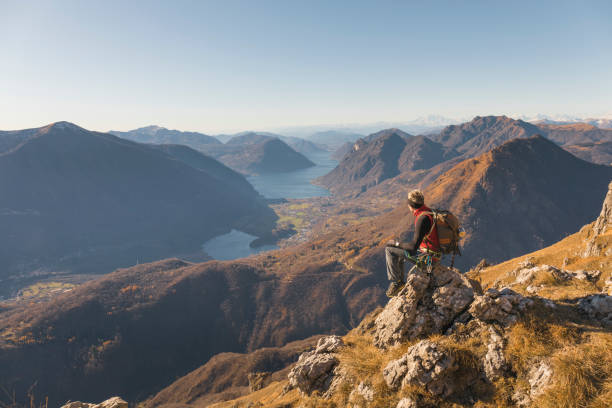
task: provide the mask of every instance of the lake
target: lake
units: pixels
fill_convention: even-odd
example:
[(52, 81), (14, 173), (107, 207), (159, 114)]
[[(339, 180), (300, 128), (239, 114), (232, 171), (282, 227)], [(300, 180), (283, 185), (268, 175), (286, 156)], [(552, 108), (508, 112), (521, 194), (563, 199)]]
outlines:
[(266, 245), (256, 248), (252, 248), (248, 245), (258, 237), (237, 230), (233, 230), (230, 232), (216, 237), (203, 244), (202, 249), (213, 258), (219, 260), (228, 260), (242, 258), (261, 252), (279, 248), (275, 245)]
[(273, 199), (284, 198), (305, 198), (330, 195), (329, 191), (322, 187), (313, 185), (309, 182), (328, 173), (335, 168), (338, 162), (330, 157), (332, 152), (319, 152), (306, 155), (316, 166), (309, 168), (286, 173), (280, 173), (264, 174), (247, 177), (247, 180), (253, 185), (255, 189), (265, 197)]
[[(270, 199), (287, 198), (305, 198), (330, 195), (329, 191), (321, 187), (312, 185), (309, 181), (326, 174), (335, 168), (338, 162), (332, 159), (330, 151), (306, 155), (316, 166), (310, 168), (287, 173), (267, 174), (252, 176), (247, 178), (257, 191), (265, 197)], [(206, 242), (202, 247), (205, 252), (215, 259), (220, 260), (228, 260), (246, 257), (261, 252), (279, 248), (274, 245), (267, 245), (253, 249), (248, 245), (258, 237), (237, 230), (233, 230), (228, 233), (214, 238)]]

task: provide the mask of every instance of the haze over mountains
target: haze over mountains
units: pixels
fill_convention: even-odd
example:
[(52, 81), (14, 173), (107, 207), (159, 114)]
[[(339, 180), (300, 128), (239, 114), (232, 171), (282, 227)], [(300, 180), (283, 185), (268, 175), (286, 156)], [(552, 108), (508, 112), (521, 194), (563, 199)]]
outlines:
[(264, 200), (242, 176), (221, 164), (189, 148), (182, 146), (157, 147), (136, 143), (107, 134), (89, 131), (67, 122), (59, 122), (42, 128), (0, 133), (4, 151), (0, 156), (0, 210), (0, 228), (3, 232), (0, 243), (0, 276), (4, 278), (37, 270), (41, 272), (50, 271), (108, 272), (114, 268), (189, 252), (196, 252), (205, 240), (234, 228), (260, 235), (273, 228), (276, 217)]
[(183, 144), (213, 157), (233, 169), (246, 175), (264, 173), (287, 172), (314, 166), (312, 162), (302, 154), (321, 151), (322, 147), (302, 139), (280, 136), (268, 133), (245, 132), (229, 137), (225, 144), (214, 137), (195, 132), (182, 132), (155, 126), (150, 126), (126, 132), (111, 131), (110, 133), (127, 139), (146, 143)]
[(316, 181), (335, 192), (344, 192), (356, 190), (362, 192), (386, 179), (392, 178), (403, 172), (430, 168), (438, 164), (449, 160), (460, 155), (452, 148), (447, 148), (424, 136), (412, 136), (398, 129), (389, 129), (375, 133), (352, 144), (350, 152), (345, 155), (337, 167), (331, 172)]
[[(423, 155), (430, 159), (424, 160), (420, 157), (421, 153), (411, 159), (420, 164), (410, 167), (405, 160), (402, 166), (395, 164), (392, 171), (382, 171), (376, 170), (398, 159), (387, 156), (381, 144), (389, 143), (388, 133), (394, 133), (393, 129), (373, 134), (358, 141), (342, 159), (337, 168), (327, 175), (320, 178), (316, 181), (338, 194), (359, 194), (389, 179), (397, 177), (398, 184), (425, 187), (438, 176), (460, 161), (482, 154), (514, 138), (526, 138), (539, 133), (570, 151), (580, 151), (581, 158), (594, 159), (596, 163), (607, 164), (606, 144), (598, 144), (612, 141), (612, 130), (601, 129), (588, 125), (536, 125), (520, 120), (516, 120), (503, 116), (476, 117), (463, 124), (447, 126), (439, 133), (421, 137), (420, 143), (427, 143), (429, 153)], [(407, 159), (410, 151), (419, 151), (422, 147), (405, 146)], [(417, 170), (428, 169), (426, 173)]]

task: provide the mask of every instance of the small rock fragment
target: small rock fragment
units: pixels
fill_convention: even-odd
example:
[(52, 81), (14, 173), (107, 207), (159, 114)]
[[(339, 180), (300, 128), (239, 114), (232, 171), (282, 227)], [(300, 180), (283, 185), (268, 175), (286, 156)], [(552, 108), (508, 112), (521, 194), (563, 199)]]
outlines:
[(396, 407), (397, 408), (418, 408), (417, 402), (414, 399), (410, 398), (402, 398), (398, 403)]

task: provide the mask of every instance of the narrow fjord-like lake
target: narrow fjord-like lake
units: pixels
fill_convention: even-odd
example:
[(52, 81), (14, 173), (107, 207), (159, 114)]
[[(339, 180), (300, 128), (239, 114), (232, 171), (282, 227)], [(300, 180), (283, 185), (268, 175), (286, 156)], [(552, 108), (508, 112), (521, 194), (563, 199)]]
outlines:
[[(285, 173), (264, 174), (253, 176), (247, 178), (257, 191), (265, 197), (271, 199), (288, 198), (305, 198), (330, 195), (329, 191), (324, 188), (311, 184), (311, 180), (324, 175), (331, 171), (337, 165), (337, 161), (330, 158), (331, 152), (318, 152), (306, 156), (317, 165), (311, 168)], [(274, 245), (267, 245), (253, 249), (248, 245), (258, 237), (236, 230), (209, 240), (201, 248), (214, 259), (223, 260), (237, 259), (261, 252), (279, 248)]]

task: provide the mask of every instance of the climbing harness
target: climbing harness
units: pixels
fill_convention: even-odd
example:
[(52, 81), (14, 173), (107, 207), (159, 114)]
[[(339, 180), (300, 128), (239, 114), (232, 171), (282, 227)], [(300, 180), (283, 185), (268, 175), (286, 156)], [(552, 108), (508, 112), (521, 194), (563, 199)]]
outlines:
[(437, 259), (439, 260), (442, 256), (442, 253), (433, 251), (426, 251), (421, 253), (415, 257), (411, 256), (405, 249), (404, 252), (405, 258), (412, 262), (420, 269), (424, 271), (429, 274), (431, 274), (433, 270), (434, 260)]

